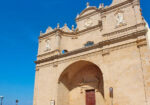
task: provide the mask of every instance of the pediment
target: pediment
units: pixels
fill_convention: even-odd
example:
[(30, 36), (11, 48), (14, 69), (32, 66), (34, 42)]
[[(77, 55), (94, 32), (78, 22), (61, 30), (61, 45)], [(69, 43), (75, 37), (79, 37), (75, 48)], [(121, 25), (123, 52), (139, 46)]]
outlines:
[(49, 33), (53, 31), (53, 29), (49, 26), (46, 30), (45, 34), (46, 33)]
[(89, 14), (96, 11), (98, 9), (95, 7), (89, 7), (85, 9), (80, 13), (79, 17), (82, 16)]
[(69, 29), (69, 28), (65, 23), (65, 25), (61, 30), (65, 32), (71, 32), (73, 31)]
[(119, 4), (128, 0), (113, 0), (111, 5), (114, 5)]

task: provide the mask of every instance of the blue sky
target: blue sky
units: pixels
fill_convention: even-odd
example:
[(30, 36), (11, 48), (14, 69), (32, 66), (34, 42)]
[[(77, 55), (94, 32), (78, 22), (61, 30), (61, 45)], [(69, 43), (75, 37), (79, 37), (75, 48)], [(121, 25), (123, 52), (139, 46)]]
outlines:
[[(58, 22), (60, 23), (60, 26), (63, 26), (66, 22), (70, 28), (72, 24), (76, 24), (74, 20), (77, 14), (81, 12), (85, 7), (87, 1), (90, 2), (90, 5), (97, 6), (101, 3), (108, 5), (113, 1), (111, 0), (0, 0), (0, 96), (3, 95), (4, 97), (4, 105), (15, 105), (15, 100), (19, 98), (19, 105), (32, 105), (33, 98), (34, 82), (35, 70), (35, 66), (34, 62), (36, 59), (38, 43), (38, 37), (41, 29), (44, 33), (48, 26), (55, 28)], [(146, 20), (150, 23), (150, 15), (149, 11), (150, 7), (149, 8), (150, 0), (141, 0), (142, 13)]]

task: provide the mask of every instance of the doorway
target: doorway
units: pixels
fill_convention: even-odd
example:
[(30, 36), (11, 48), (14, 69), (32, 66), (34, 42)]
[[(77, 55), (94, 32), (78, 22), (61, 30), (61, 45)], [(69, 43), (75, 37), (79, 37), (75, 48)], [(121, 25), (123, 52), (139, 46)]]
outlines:
[(95, 90), (86, 90), (86, 105), (95, 105)]
[(104, 88), (103, 79), (103, 75), (100, 68), (96, 65), (91, 62), (85, 61), (77, 61), (77, 62), (70, 64), (67, 68), (63, 70), (59, 77), (58, 82), (58, 93), (57, 104), (60, 105), (107, 105), (105, 104), (104, 95)]

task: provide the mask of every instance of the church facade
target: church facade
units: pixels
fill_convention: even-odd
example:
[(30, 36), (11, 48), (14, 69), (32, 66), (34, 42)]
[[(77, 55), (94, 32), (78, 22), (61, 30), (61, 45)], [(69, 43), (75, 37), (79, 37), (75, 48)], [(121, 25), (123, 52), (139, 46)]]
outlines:
[(149, 29), (148, 25), (142, 16), (140, 6), (139, 0), (114, 0), (110, 6), (104, 6), (104, 4), (100, 4), (98, 8), (87, 3), (87, 6), (76, 18), (77, 27), (72, 26), (72, 30), (68, 28), (66, 23), (61, 29), (58, 24), (54, 30), (49, 26), (45, 33), (40, 33), (39, 40), (39, 45), (37, 58), (36, 65), (35, 86), (34, 91), (34, 99), (33, 104), (36, 105), (150, 105), (150, 63), (149, 40), (150, 38), (149, 33)]

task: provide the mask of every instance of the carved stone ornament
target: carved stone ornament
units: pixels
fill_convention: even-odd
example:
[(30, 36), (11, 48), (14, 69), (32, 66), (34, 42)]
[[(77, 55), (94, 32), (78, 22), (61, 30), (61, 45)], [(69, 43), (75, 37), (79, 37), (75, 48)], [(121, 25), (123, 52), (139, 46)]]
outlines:
[(45, 51), (51, 50), (50, 49), (50, 40), (48, 38), (45, 42)]
[(68, 24), (64, 24), (64, 26), (61, 30), (65, 32), (72, 32), (72, 30), (70, 30), (68, 26), (66, 25)]
[(48, 27), (45, 33), (48, 33), (53, 31), (54, 30), (50, 27)]
[(87, 28), (91, 26), (93, 24), (92, 19), (89, 18), (85, 20), (84, 24), (85, 28)]
[(116, 27), (119, 27), (125, 25), (124, 14), (124, 12), (120, 10), (116, 10), (118, 11), (115, 13), (115, 17), (117, 24), (116, 22)]

